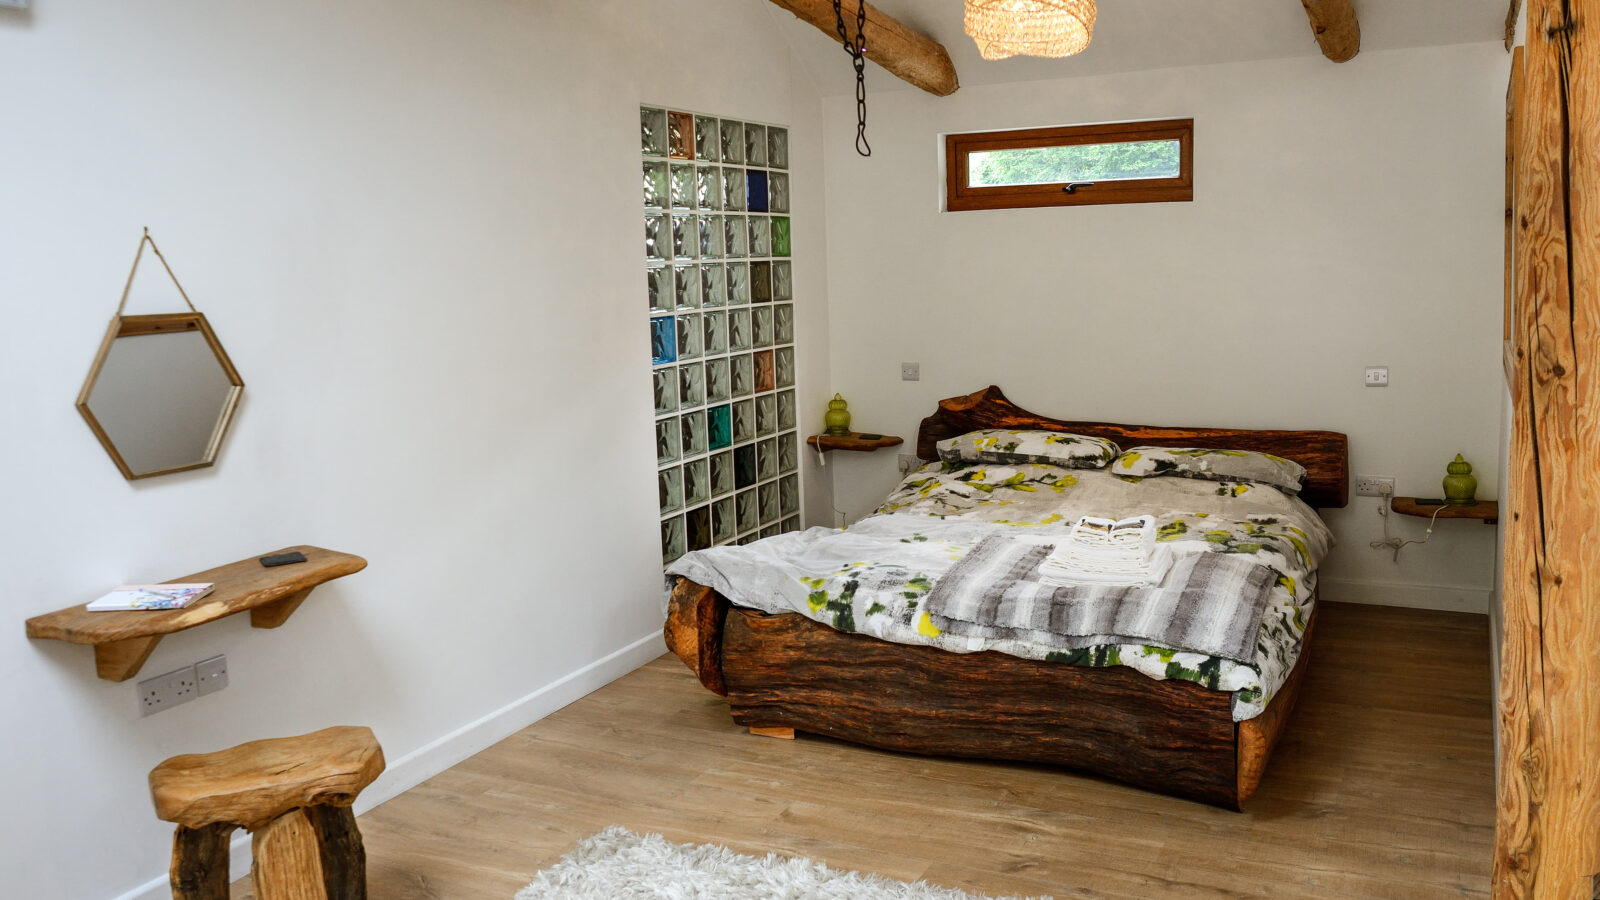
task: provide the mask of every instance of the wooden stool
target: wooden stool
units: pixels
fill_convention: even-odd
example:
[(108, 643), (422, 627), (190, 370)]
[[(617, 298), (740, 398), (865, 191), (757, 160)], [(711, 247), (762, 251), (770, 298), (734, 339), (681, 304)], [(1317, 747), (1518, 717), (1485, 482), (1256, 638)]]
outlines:
[(350, 804), (386, 767), (380, 746), (368, 727), (339, 726), (295, 737), (250, 742), (214, 753), (175, 756), (158, 765), (148, 777), (158, 818), (177, 823), (170, 877), (176, 900), (228, 900), (229, 839), (236, 826), (253, 832), (252, 878), (257, 900), (365, 900), (365, 852)]

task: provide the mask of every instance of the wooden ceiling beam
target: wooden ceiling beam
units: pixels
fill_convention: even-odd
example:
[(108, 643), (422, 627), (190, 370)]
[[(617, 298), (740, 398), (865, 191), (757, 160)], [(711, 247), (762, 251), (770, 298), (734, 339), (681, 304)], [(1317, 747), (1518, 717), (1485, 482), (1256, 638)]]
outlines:
[[(865, 56), (906, 82), (938, 96), (946, 96), (955, 92), (960, 84), (947, 50), (938, 42), (913, 30), (862, 0), (842, 0), (842, 9), (849, 34), (854, 37), (856, 17), (861, 4), (866, 7), (865, 38)], [(822, 31), (842, 47), (832, 0), (769, 0)]]
[(1357, 55), (1360, 45), (1360, 28), (1351, 0), (1301, 0), (1316, 39), (1326, 57), (1336, 63), (1345, 62)]

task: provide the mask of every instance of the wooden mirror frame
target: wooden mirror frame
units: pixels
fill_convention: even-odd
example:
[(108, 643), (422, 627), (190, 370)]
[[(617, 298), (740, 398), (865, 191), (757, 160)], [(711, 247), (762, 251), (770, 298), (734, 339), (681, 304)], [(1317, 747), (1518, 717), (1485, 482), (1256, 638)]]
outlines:
[[(215, 460), (223, 438), (230, 424), (244, 385), (241, 377), (203, 314), (191, 313), (113, 316), (75, 404), (78, 410), (124, 477), (130, 481), (212, 466)], [(119, 338), (147, 335), (184, 333), (197, 332), (202, 335), (231, 385), (202, 459), (196, 462), (139, 473), (133, 471), (89, 407), (89, 400), (113, 344)]]

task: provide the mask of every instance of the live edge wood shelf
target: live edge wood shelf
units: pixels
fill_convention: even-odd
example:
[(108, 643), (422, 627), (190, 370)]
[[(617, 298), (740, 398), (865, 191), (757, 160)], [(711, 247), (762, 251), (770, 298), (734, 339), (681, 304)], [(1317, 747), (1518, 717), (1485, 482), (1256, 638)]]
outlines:
[(842, 450), (868, 452), (901, 444), (904, 440), (898, 436), (874, 435), (868, 438), (864, 433), (852, 432), (844, 435), (820, 434), (807, 437), (807, 444), (821, 451)]
[(285, 548), (271, 553), (300, 551), (308, 561), (266, 568), (254, 557), (172, 580), (167, 583), (214, 582), (214, 592), (185, 609), (156, 611), (88, 612), (83, 604), (27, 619), (26, 632), (29, 638), (59, 640), (93, 646), (98, 677), (120, 683), (136, 675), (162, 637), (249, 610), (253, 628), (275, 628), (283, 624), (317, 585), (363, 570), (368, 563), (360, 556), (305, 545)]
[(1417, 502), (1417, 497), (1393, 497), (1390, 506), (1391, 510), (1399, 514), (1432, 519), (1437, 511), (1437, 519), (1476, 519), (1492, 525), (1498, 522), (1498, 503), (1494, 500), (1478, 500), (1473, 504), (1465, 506), (1453, 506), (1446, 504), (1442, 507), (1437, 504), (1424, 505)]

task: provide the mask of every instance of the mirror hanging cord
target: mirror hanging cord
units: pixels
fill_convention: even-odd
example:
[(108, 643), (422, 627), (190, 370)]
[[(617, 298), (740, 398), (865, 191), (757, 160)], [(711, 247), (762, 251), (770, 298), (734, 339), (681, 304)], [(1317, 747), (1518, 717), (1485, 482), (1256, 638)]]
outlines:
[(153, 239), (149, 234), (148, 227), (144, 227), (141, 241), (116, 312), (116, 316), (121, 317), (145, 247), (147, 243), (160, 261), (185, 302), (192, 312), (199, 313), (189, 298)]
[(856, 77), (856, 98), (858, 117), (856, 148), (858, 154), (864, 157), (870, 157), (872, 151), (866, 137), (866, 94), (864, 82), (865, 44), (864, 31), (867, 5), (866, 0), (856, 0), (858, 6), (856, 16), (856, 38), (852, 41), (847, 32), (841, 0), (833, 0), (833, 7), (836, 14), (837, 31), (847, 53), (851, 57)]

